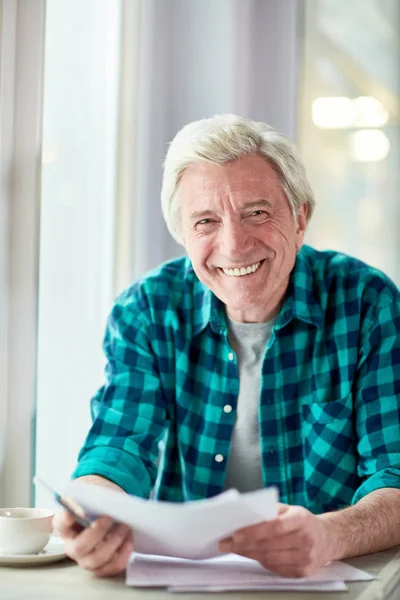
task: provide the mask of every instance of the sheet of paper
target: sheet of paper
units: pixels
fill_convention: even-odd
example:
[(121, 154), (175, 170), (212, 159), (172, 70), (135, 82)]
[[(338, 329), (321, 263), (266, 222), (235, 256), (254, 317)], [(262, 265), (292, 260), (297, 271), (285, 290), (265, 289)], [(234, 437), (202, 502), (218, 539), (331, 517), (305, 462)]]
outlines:
[(301, 579), (295, 578), (284, 578), (264, 568), (256, 561), (233, 554), (225, 554), (213, 559), (201, 560), (187, 560), (170, 557), (143, 555), (135, 553), (127, 568), (126, 583), (138, 587), (204, 587), (206, 582), (206, 587), (231, 587), (253, 585), (298, 585), (302, 583), (323, 583), (339, 581), (371, 581), (374, 577), (368, 573), (341, 562), (335, 561), (321, 568), (313, 576)]
[(267, 488), (242, 495), (236, 490), (229, 490), (213, 498), (191, 502), (181, 503), (162, 502), (143, 499), (105, 488), (73, 480), (67, 485), (65, 493), (72, 497), (91, 515), (108, 515), (132, 527), (135, 533), (135, 548), (137, 552), (145, 554), (156, 554), (165, 556), (200, 559), (221, 555), (218, 549), (218, 541), (230, 535), (240, 528), (258, 523), (263, 520), (274, 518), (277, 513), (277, 489)]
[(330, 592), (335, 591), (348, 591), (348, 586), (342, 581), (337, 581), (335, 582), (314, 582), (303, 582), (298, 584), (294, 584), (282, 582), (277, 585), (270, 584), (256, 585), (249, 584), (247, 585), (241, 586), (237, 584), (234, 586), (228, 584), (223, 586), (193, 586), (171, 587), (167, 588), (167, 592), (178, 593), (182, 593), (197, 592), (202, 593), (206, 592), (211, 593), (215, 593), (231, 591), (260, 591), (264, 590), (277, 591), (309, 591), (313, 592), (322, 591)]

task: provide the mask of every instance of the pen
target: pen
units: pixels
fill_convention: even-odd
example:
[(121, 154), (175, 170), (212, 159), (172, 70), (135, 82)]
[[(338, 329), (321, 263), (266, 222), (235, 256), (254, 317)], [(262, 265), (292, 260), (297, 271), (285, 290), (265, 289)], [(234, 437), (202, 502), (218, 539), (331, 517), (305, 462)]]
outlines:
[(50, 485), (46, 483), (43, 479), (36, 475), (33, 480), (35, 485), (39, 484), (52, 494), (57, 503), (63, 506), (74, 518), (74, 519), (81, 527), (85, 528), (89, 528), (94, 519), (89, 516), (84, 510), (75, 500), (70, 497), (63, 494), (60, 494), (53, 489)]

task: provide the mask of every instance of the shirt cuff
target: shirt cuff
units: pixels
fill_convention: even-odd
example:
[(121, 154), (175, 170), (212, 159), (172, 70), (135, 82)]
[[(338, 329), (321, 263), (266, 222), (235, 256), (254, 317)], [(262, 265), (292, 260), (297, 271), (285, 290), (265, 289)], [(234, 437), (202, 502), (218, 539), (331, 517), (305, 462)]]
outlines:
[(88, 475), (99, 475), (113, 482), (122, 488), (126, 492), (132, 495), (147, 499), (149, 498), (152, 487), (151, 478), (145, 467), (137, 458), (133, 457), (118, 449), (112, 448), (103, 448), (97, 447), (86, 452), (80, 459), (72, 475), (72, 479)]
[(384, 488), (396, 488), (400, 489), (400, 469), (392, 468), (387, 468), (372, 475), (362, 483), (355, 493), (352, 500), (352, 504), (354, 504), (362, 498), (373, 491)]

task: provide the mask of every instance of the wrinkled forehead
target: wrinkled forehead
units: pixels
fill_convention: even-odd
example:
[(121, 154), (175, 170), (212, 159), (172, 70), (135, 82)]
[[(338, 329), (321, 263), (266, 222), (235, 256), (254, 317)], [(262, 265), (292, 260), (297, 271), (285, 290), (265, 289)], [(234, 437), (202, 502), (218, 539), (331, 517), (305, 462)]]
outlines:
[(209, 192), (239, 191), (244, 192), (248, 189), (251, 193), (256, 187), (265, 193), (270, 189), (272, 193), (276, 187), (281, 187), (278, 175), (270, 163), (258, 156), (252, 155), (236, 161), (229, 162), (221, 165), (207, 162), (202, 162), (194, 163), (187, 168), (181, 178), (179, 185), (179, 195), (186, 198), (198, 195), (199, 192), (203, 194)]
[(179, 186), (179, 195), (181, 202), (181, 206), (203, 205), (207, 199), (229, 197), (233, 198), (238, 197), (242, 200), (263, 198), (270, 201), (282, 195), (282, 187), (278, 176), (270, 163), (258, 156), (250, 156), (221, 165), (213, 163), (201, 162), (190, 165), (183, 174)]

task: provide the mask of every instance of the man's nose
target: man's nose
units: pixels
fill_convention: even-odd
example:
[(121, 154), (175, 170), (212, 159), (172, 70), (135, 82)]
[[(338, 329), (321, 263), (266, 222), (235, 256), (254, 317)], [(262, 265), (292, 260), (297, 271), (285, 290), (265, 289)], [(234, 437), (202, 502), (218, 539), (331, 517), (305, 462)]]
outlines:
[(234, 258), (243, 256), (253, 249), (253, 242), (251, 237), (242, 223), (236, 223), (230, 222), (229, 224), (225, 224), (220, 234), (220, 238), (219, 247), (220, 251), (224, 256)]

